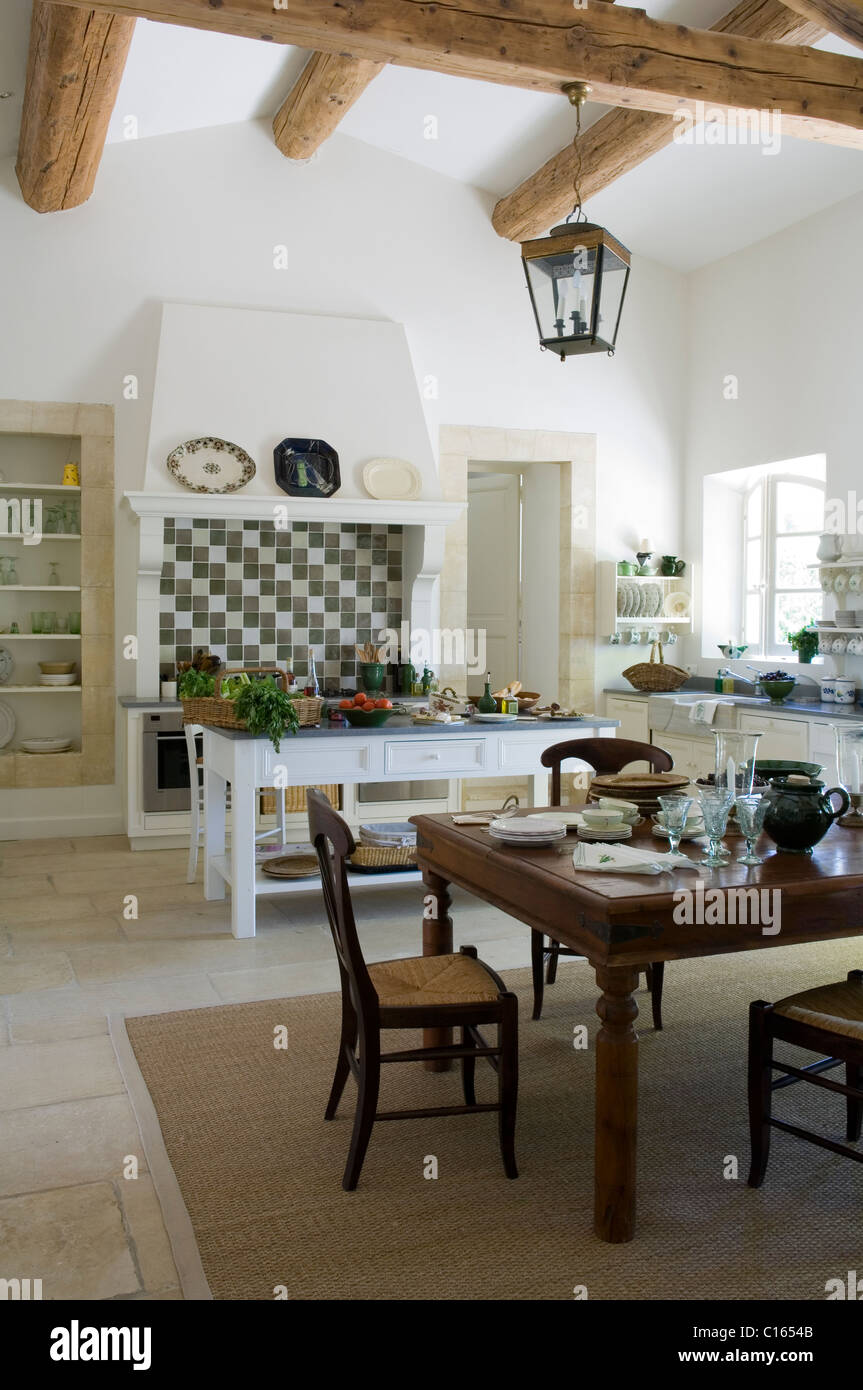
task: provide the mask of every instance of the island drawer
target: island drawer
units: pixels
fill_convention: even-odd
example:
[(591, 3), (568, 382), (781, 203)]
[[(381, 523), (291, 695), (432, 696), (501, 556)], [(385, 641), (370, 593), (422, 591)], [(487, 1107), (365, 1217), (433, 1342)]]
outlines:
[(446, 774), (471, 773), (486, 766), (486, 742), (482, 739), (450, 739), (435, 738), (424, 740), (394, 740), (386, 744), (384, 756), (384, 767), (387, 775), (405, 776), (423, 773), (440, 776)]

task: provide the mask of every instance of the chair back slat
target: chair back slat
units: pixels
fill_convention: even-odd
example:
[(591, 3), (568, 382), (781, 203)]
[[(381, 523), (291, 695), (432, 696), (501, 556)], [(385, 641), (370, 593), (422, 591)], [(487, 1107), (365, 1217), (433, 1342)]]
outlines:
[(614, 738), (590, 738), (564, 741), (545, 750), (541, 756), (542, 765), (552, 770), (551, 805), (561, 805), (561, 764), (568, 759), (576, 759), (587, 764), (593, 771), (594, 775), (613, 775), (622, 771), (633, 762), (646, 761), (653, 772), (664, 772), (673, 770), (673, 759), (670, 754), (658, 746), (638, 741)]
[(347, 874), (346, 861), (355, 850), (355, 842), (348, 826), (320, 791), (309, 787), (306, 793), (310, 831), (320, 868), (325, 908), (341, 970), (348, 983), (353, 1004), (358, 1012), (376, 1004), (377, 996), (368, 973), (358, 938)]

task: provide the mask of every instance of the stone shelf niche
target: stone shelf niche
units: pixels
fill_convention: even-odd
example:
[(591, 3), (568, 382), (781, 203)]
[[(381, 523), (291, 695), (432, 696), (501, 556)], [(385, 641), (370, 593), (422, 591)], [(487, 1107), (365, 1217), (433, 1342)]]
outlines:
[[(0, 787), (9, 789), (112, 785), (115, 777), (114, 516), (114, 409), (106, 405), (0, 400), (0, 497), (5, 517), (12, 499), (43, 498), (43, 526), (47, 508), (66, 498), (76, 498), (80, 508), (80, 535), (43, 533), (38, 545), (1, 533), (2, 554), (13, 555), (20, 585), (0, 587), (0, 627), (17, 620), (23, 641), (10, 634), (0, 634), (0, 644), (12, 652), (17, 668), (6, 685), (0, 685), (0, 699), (14, 711), (17, 727), (12, 740), (0, 753)], [(58, 689), (38, 686), (38, 660), (73, 660), (73, 653), (80, 666), (81, 687), (69, 688), (64, 700), (46, 698)], [(81, 633), (77, 634), (30, 635), (30, 612), (38, 608), (64, 613), (81, 610)], [(73, 750), (49, 755), (28, 754), (19, 748), (22, 737), (49, 737), (54, 734), (72, 737)], [(64, 462), (79, 462), (81, 487), (60, 487)], [(50, 587), (43, 582), (50, 561), (57, 561), (63, 583)]]

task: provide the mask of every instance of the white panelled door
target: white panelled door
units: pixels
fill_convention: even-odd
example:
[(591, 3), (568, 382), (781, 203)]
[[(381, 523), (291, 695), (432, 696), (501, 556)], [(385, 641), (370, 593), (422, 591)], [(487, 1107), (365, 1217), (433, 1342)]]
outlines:
[(491, 673), (493, 691), (519, 677), (520, 567), (520, 508), (519, 479), (516, 474), (489, 474), (469, 477), (467, 619), (469, 627), (486, 630), (487, 666)]

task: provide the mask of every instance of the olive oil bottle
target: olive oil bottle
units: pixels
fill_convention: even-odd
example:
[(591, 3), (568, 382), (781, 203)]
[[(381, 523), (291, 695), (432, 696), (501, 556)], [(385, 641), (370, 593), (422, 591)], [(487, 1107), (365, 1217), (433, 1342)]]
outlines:
[(497, 710), (497, 702), (490, 689), (491, 683), (491, 679), (490, 672), (488, 672), (486, 678), (484, 690), (483, 694), (477, 702), (477, 709), (478, 713), (495, 713)]

